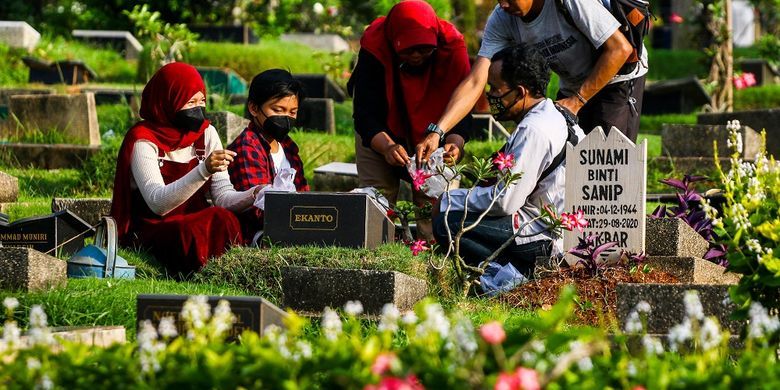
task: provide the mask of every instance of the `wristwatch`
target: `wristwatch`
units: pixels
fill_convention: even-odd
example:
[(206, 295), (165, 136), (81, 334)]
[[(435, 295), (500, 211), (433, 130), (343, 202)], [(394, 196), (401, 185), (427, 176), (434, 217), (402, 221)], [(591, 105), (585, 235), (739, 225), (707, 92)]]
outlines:
[(434, 133), (439, 135), (440, 139), (440, 143), (444, 141), (444, 132), (438, 125), (434, 123), (430, 123), (426, 129), (426, 133)]

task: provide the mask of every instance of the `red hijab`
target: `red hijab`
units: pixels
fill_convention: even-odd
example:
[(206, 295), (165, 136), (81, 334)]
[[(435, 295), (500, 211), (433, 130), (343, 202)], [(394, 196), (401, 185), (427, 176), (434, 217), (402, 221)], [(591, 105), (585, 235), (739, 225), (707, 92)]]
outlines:
[(152, 141), (161, 151), (168, 152), (193, 145), (204, 133), (210, 122), (205, 121), (198, 131), (185, 131), (175, 128), (172, 123), (176, 113), (183, 106), (198, 92), (206, 93), (205, 85), (199, 73), (193, 66), (184, 63), (176, 62), (164, 66), (156, 72), (143, 89), (140, 114), (143, 120), (131, 128), (126, 135), (120, 148), (117, 163), (112, 203), (111, 215), (116, 221), (120, 240), (125, 236), (130, 227), (131, 205), (130, 183), (131, 173), (130, 165), (134, 144), (140, 140)]
[[(366, 50), (380, 61), (384, 66), (388, 113), (387, 126), (394, 135), (417, 144), (424, 138), (428, 124), (438, 121), (455, 89), (471, 70), (463, 36), (452, 24), (437, 17), (434, 10), (427, 2), (414, 0), (400, 2), (392, 8), (387, 17), (377, 18), (366, 30), (361, 39), (361, 48)], [(427, 37), (435, 35), (437, 50), (433, 53), (432, 61), (423, 74), (414, 75), (398, 70), (398, 59), (395, 51), (416, 45), (429, 43)], [(403, 106), (399, 106), (400, 98), (403, 102)]]

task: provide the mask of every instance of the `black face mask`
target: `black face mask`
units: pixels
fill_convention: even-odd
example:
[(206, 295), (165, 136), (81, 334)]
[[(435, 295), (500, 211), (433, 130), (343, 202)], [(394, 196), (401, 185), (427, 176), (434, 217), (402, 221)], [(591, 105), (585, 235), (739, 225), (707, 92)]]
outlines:
[(278, 141), (280, 141), (287, 137), (294, 123), (295, 119), (290, 116), (284, 115), (277, 115), (267, 116), (264, 112), (260, 111), (263, 116), (266, 116), (266, 119), (262, 126), (263, 129), (269, 133), (272, 137)]
[(187, 131), (195, 131), (199, 130), (205, 120), (205, 108), (200, 106), (182, 110), (176, 112), (176, 113), (172, 123), (176, 128)]
[[(518, 90), (513, 89), (513, 90), (508, 91), (502, 95), (498, 96), (487, 94), (487, 99), (489, 103), (491, 115), (497, 120), (504, 120), (508, 118), (504, 118), (508, 112), (523, 96)], [(503, 105), (503, 98), (515, 91), (519, 92), (514, 101), (508, 106)]]

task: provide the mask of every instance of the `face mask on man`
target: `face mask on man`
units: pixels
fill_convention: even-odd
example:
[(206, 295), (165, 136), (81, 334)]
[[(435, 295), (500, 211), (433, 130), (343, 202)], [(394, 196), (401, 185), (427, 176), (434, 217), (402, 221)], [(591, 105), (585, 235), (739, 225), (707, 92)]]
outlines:
[(172, 123), (176, 128), (190, 132), (199, 130), (205, 120), (205, 108), (201, 106), (197, 106), (188, 109), (180, 110), (176, 113)]
[(262, 126), (263, 129), (269, 133), (272, 137), (278, 141), (283, 140), (288, 134), (294, 124), (295, 119), (287, 115), (276, 115), (268, 116), (261, 110), (262, 115), (266, 117), (266, 119)]
[[(508, 118), (504, 118), (508, 112), (523, 96), (518, 89), (513, 89), (499, 96), (495, 96), (488, 93), (487, 95), (487, 99), (489, 103), (491, 115), (497, 120), (504, 120)], [(513, 102), (509, 106), (505, 106), (502, 100), (512, 92), (518, 92), (517, 96)]]

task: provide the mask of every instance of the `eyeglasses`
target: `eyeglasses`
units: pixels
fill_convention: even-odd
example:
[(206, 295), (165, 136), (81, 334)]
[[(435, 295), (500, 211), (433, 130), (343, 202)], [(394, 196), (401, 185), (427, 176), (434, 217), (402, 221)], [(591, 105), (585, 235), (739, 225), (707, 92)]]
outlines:
[(410, 56), (416, 53), (422, 56), (428, 56), (432, 55), (437, 48), (434, 46), (412, 46), (414, 47), (407, 48), (398, 52), (398, 55), (403, 56)]

